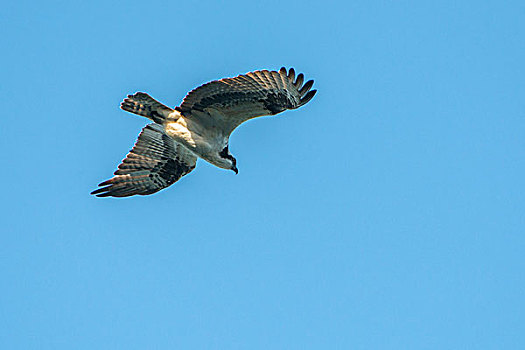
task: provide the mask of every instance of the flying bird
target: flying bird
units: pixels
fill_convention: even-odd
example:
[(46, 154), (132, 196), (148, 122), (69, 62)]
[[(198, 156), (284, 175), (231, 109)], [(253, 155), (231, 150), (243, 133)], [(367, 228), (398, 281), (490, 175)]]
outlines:
[(120, 105), (123, 110), (148, 118), (154, 121), (143, 128), (134, 146), (119, 166), (112, 178), (99, 184), (99, 188), (90, 193), (100, 197), (121, 197), (152, 194), (171, 185), (194, 169), (198, 158), (201, 158), (217, 167), (238, 172), (235, 159), (228, 149), (229, 138), (234, 129), (244, 122), (255, 117), (277, 114), (289, 109), (296, 109), (307, 103), (314, 97), (316, 90), (311, 90), (314, 80), (310, 80), (303, 84), (305, 76), (301, 73), (296, 76), (293, 67), (287, 71), (284, 67), (277, 71), (259, 70), (232, 78), (225, 78), (207, 83), (189, 92), (180, 106), (173, 109), (164, 105), (145, 93), (139, 92), (128, 96)]

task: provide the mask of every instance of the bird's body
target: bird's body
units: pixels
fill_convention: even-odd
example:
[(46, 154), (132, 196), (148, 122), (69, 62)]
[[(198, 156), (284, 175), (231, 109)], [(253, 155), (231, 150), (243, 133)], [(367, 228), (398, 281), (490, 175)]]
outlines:
[(228, 144), (230, 135), (235, 128), (245, 121), (259, 116), (276, 114), (288, 109), (295, 109), (305, 104), (314, 97), (316, 90), (309, 91), (313, 84), (313, 79), (303, 85), (303, 74), (296, 76), (293, 68), (287, 72), (284, 67), (279, 72), (263, 70), (207, 83), (190, 92), (184, 99), (182, 104), (174, 109), (166, 106), (155, 100), (147, 94), (140, 92), (129, 96), (121, 104), (122, 109), (151, 119), (153, 123), (147, 125), (142, 131), (134, 147), (119, 166), (113, 178), (100, 184), (101, 187), (91, 193), (103, 197), (108, 196), (121, 197), (152, 194), (172, 184), (195, 168), (197, 159), (200, 158), (220, 168), (232, 170), (237, 173), (236, 160), (229, 151)]
[(218, 167), (225, 169), (231, 169), (231, 162), (225, 162), (223, 157), (218, 154), (227, 146), (229, 137), (217, 122), (218, 118), (191, 118), (187, 118), (182, 115), (178, 111), (174, 111), (173, 115), (178, 116), (178, 119), (165, 123), (165, 133), (176, 141), (184, 146), (199, 157)]

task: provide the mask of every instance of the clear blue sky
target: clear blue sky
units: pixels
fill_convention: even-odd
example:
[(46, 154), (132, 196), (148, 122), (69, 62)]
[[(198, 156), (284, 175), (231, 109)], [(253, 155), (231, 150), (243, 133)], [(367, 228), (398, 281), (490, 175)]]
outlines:
[[(525, 349), (525, 154), (524, 1), (316, 1), (230, 2), (122, 1), (13, 1), (3, 4), (0, 65), (2, 181), (0, 253), (0, 344), (6, 349)], [(195, 171), (170, 188), (152, 196), (102, 200), (89, 195), (99, 182), (109, 178), (148, 120), (120, 111), (119, 104), (127, 94), (142, 90), (171, 106), (177, 106), (188, 91), (207, 81), (260, 69), (290, 66), (316, 81), (317, 95), (307, 106), (295, 111), (247, 122), (233, 134), (229, 147), (238, 160), (239, 176), (200, 161)]]

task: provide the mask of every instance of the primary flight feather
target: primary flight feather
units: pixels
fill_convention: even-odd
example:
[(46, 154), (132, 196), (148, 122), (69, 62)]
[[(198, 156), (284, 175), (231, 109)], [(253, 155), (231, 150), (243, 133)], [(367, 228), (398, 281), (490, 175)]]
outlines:
[(145, 93), (139, 92), (129, 96), (120, 104), (123, 110), (150, 118), (153, 122), (142, 130), (133, 148), (118, 167), (114, 177), (99, 184), (100, 188), (90, 193), (102, 197), (122, 197), (151, 194), (169, 186), (194, 169), (199, 157), (218, 167), (231, 170), (237, 173), (236, 160), (229, 151), (228, 146), (229, 138), (233, 130), (247, 120), (261, 116), (277, 114), (289, 109), (295, 109), (309, 102), (315, 94), (317, 90), (310, 90), (313, 85), (313, 79), (303, 84), (304, 77), (302, 73), (296, 76), (293, 68), (287, 71), (284, 67), (277, 71), (259, 70), (232, 78), (226, 78), (207, 83), (189, 92), (180, 106), (173, 109), (162, 104)]

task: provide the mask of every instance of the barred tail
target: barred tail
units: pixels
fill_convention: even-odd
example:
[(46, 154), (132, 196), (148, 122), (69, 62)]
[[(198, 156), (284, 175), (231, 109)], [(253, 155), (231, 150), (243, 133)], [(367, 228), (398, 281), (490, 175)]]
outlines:
[(163, 122), (173, 110), (157, 101), (147, 94), (142, 92), (138, 92), (133, 95), (129, 95), (121, 104), (121, 109), (139, 115), (144, 116), (150, 119), (159, 124), (163, 124)]

